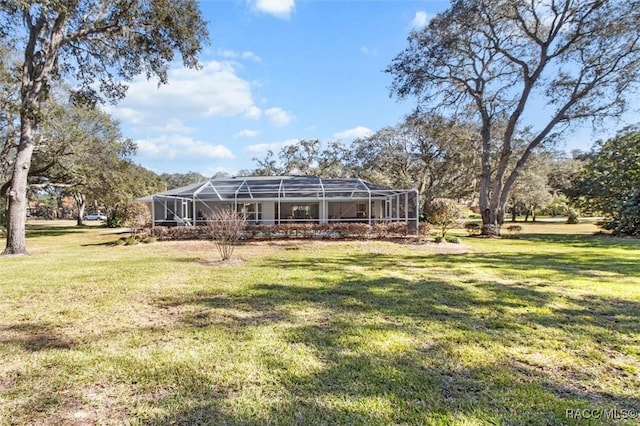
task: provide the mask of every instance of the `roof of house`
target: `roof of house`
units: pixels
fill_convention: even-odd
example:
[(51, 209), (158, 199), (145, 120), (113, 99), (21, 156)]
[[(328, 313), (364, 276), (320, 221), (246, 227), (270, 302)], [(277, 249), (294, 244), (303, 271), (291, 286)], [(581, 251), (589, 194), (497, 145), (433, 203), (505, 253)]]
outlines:
[(396, 190), (373, 184), (358, 178), (346, 178), (330, 179), (304, 175), (306, 176), (258, 176), (212, 179), (208, 181), (166, 191), (147, 197), (138, 200), (145, 202), (151, 202), (154, 197), (165, 198), (191, 198), (196, 197), (202, 200), (240, 200), (263, 199), (310, 198), (318, 199), (327, 198), (364, 198), (380, 196), (386, 196), (398, 193), (404, 193), (409, 190)]

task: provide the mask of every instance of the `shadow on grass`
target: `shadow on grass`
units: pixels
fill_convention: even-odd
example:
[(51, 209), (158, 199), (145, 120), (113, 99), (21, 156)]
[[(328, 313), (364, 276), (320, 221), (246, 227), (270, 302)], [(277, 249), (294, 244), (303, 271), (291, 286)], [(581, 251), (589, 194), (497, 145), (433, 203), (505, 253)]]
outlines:
[(572, 247), (583, 248), (615, 248), (632, 250), (636, 250), (640, 249), (640, 239), (636, 238), (616, 237), (605, 234), (579, 235), (580, 234), (543, 234), (531, 233), (520, 236), (521, 239), (549, 244), (558, 244)]
[[(164, 352), (158, 349), (156, 357), (126, 357), (116, 364), (128, 369), (115, 377), (131, 384), (137, 406), (130, 410), (142, 424), (442, 424), (590, 424), (565, 418), (567, 408), (639, 408), (637, 372), (640, 320), (640, 300), (561, 292), (563, 279), (596, 278), (598, 273), (640, 276), (640, 271), (627, 256), (608, 252), (605, 257), (586, 249), (577, 253), (526, 253), (517, 253), (438, 255), (415, 253), (400, 256), (381, 253), (357, 252), (326, 256), (313, 252), (296, 251), (292, 256), (264, 258), (251, 265), (258, 282), (237, 292), (215, 288), (193, 292), (186, 290), (156, 297), (151, 303), (163, 326), (153, 331), (170, 339), (170, 349), (194, 339), (216, 345), (208, 332), (214, 330), (231, 334), (238, 343), (228, 350), (251, 352), (254, 372), (240, 372), (216, 381), (211, 371), (185, 361), (163, 358)], [(26, 336), (37, 336), (41, 329), (36, 323), (33, 329), (9, 329), (21, 345)], [(502, 279), (524, 271), (523, 280)], [(268, 332), (274, 341), (263, 341), (256, 337)], [(474, 274), (477, 270), (493, 268), (491, 275)], [(274, 269), (284, 271), (280, 279), (272, 277)], [(552, 356), (578, 361), (575, 366)], [(179, 260), (190, 263), (198, 259), (185, 256)], [(213, 364), (212, 369), (230, 367)]]
[(32, 238), (43, 237), (58, 236), (88, 232), (96, 227), (81, 227), (74, 225), (62, 226), (58, 225), (54, 225), (26, 224), (26, 238)]
[[(273, 399), (260, 411), (244, 413), (229, 411), (225, 395), (220, 395), (221, 400), (209, 400), (204, 393), (194, 407), (159, 420), (158, 424), (186, 424), (204, 419), (211, 424), (391, 424), (445, 424), (458, 423), (561, 424), (574, 423), (565, 417), (567, 408), (640, 408), (640, 398), (628, 396), (634, 380), (630, 372), (555, 367), (528, 363), (526, 356), (516, 356), (510, 349), (519, 348), (526, 353), (543, 353), (550, 346), (588, 363), (596, 362), (580, 352), (584, 346), (598, 353), (604, 364), (609, 356), (631, 357), (623, 347), (639, 344), (640, 310), (639, 301), (591, 296), (568, 296), (548, 291), (548, 284), (503, 284), (470, 277), (462, 286), (439, 279), (407, 279), (391, 276), (369, 278), (369, 272), (400, 271), (405, 267), (454, 268), (464, 281), (465, 269), (492, 263), (504, 268), (518, 258), (516, 269), (550, 268), (567, 275), (582, 274), (581, 269), (567, 266), (574, 258), (500, 255), (408, 256), (403, 258), (379, 253), (356, 253), (328, 258), (310, 255), (294, 260), (264, 260), (265, 267), (310, 270), (321, 285), (263, 281), (240, 294), (218, 294), (206, 291), (158, 299), (158, 308), (178, 311), (180, 325), (191, 328), (225, 327), (248, 340), (264, 327), (278, 327), (283, 345), (308, 348), (323, 366), (306, 372), (272, 347), (262, 348), (259, 359), (263, 369), (271, 374)], [(610, 258), (589, 267), (607, 271), (622, 269)], [(600, 380), (620, 382), (621, 392), (598, 390)], [(324, 276), (338, 269), (346, 278), (339, 281)], [(308, 308), (317, 313), (308, 321), (299, 320)], [(359, 272), (348, 271), (350, 264), (364, 268)], [(168, 399), (157, 404), (172, 404)], [(571, 344), (580, 339), (582, 346)]]
[(76, 344), (65, 336), (55, 327), (45, 323), (27, 322), (23, 322), (0, 328), (0, 343), (4, 345), (18, 344), (26, 350), (32, 352), (36, 352), (53, 349), (72, 349)]

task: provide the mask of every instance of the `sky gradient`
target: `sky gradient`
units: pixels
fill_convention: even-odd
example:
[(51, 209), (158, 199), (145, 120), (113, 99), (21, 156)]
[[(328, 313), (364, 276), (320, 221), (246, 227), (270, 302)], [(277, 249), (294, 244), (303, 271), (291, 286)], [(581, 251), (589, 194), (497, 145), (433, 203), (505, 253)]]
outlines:
[[(341, 140), (346, 143), (360, 136), (366, 136), (384, 127), (396, 125), (416, 104), (411, 100), (399, 102), (388, 95), (392, 77), (383, 71), (405, 46), (410, 31), (426, 25), (431, 17), (448, 6), (448, 1), (381, 0), (377, 1), (299, 0), (201, 0), (200, 5), (212, 39), (200, 57), (202, 70), (189, 70), (176, 63), (170, 71), (168, 85), (158, 87), (157, 82), (139, 78), (131, 83), (126, 99), (115, 106), (107, 107), (109, 113), (120, 121), (124, 136), (137, 142), (138, 150), (134, 161), (158, 173), (182, 173), (193, 171), (209, 176), (221, 171), (233, 175), (239, 170), (255, 167), (254, 157), (262, 158), (270, 148), (275, 151), (300, 139)], [(586, 127), (567, 139), (566, 149), (588, 149), (596, 136)], [(606, 137), (625, 123), (605, 130)]]

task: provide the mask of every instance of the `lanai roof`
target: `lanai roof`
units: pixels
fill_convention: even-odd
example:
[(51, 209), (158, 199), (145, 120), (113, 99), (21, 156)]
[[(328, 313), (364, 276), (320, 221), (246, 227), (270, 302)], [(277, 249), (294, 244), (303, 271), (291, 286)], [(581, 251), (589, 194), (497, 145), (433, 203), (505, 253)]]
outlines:
[(139, 200), (150, 203), (154, 197), (165, 198), (185, 198), (190, 199), (194, 197), (203, 200), (240, 200), (263, 199), (310, 198), (363, 198), (394, 195), (407, 192), (409, 190), (396, 190), (373, 184), (358, 178), (349, 178), (329, 179), (312, 176), (253, 176), (216, 179), (166, 191)]

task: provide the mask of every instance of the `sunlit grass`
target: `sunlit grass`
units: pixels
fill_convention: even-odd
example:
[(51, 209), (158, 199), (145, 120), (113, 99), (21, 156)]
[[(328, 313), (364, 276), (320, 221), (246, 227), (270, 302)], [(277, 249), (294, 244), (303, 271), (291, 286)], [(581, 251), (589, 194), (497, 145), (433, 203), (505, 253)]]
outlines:
[[(28, 243), (31, 256), (0, 258), (0, 424), (395, 424), (602, 424), (602, 420), (574, 420), (565, 418), (567, 408), (640, 409), (640, 241), (593, 234), (594, 225), (526, 224), (518, 237), (495, 240), (463, 238), (465, 252), (449, 253), (441, 247), (387, 242), (265, 243), (240, 246), (235, 254), (245, 262), (214, 266), (206, 261), (218, 256), (209, 242), (177, 242), (115, 247), (105, 244), (120, 237), (103, 228), (31, 225)], [(634, 419), (622, 419), (621, 424), (636, 424)]]

